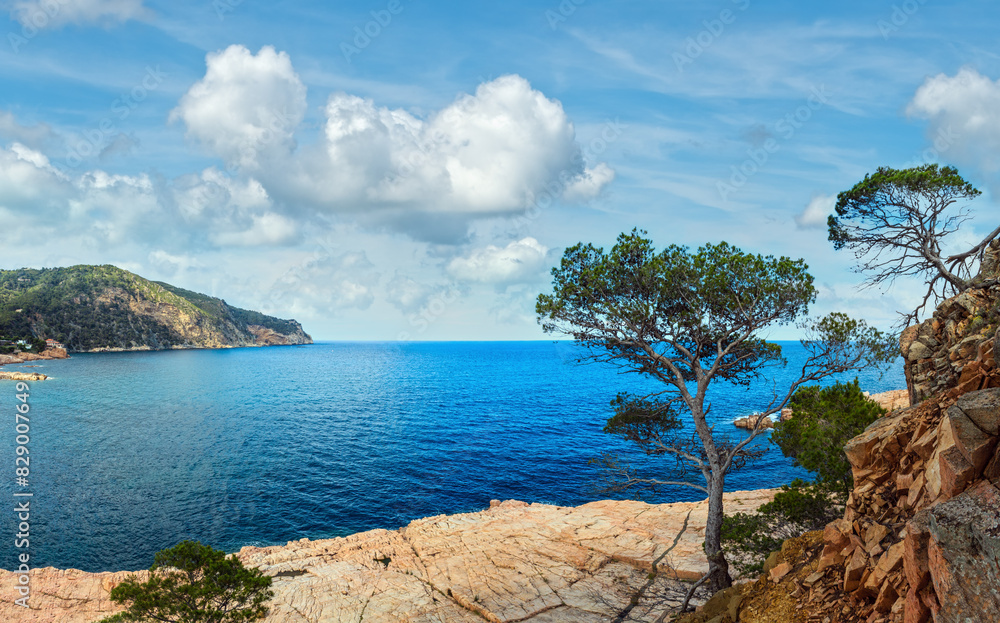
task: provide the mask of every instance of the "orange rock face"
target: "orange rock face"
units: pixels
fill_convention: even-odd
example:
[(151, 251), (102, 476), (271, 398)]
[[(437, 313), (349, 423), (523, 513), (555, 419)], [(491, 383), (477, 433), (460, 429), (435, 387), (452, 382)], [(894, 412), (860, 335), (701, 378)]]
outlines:
[(1000, 510), (1000, 389), (987, 389), (952, 398), (944, 397), (928, 400), (918, 406), (892, 413), (871, 426), (845, 448), (856, 478), (844, 518), (828, 525), (823, 534), (823, 548), (791, 564), (793, 568), (815, 569), (825, 575), (803, 596), (801, 612), (811, 615), (835, 613), (830, 622), (925, 623), (929, 621), (1000, 621)]

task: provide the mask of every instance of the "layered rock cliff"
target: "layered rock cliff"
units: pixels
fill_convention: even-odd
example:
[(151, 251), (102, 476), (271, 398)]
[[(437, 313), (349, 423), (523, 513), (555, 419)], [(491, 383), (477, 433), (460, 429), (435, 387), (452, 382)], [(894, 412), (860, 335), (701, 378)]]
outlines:
[(153, 282), (113, 266), (76, 266), (68, 268), (34, 270), (0, 271), (0, 335), (19, 337), (31, 335), (61, 341), (70, 352), (112, 350), (154, 350), (174, 348), (210, 348), (313, 343), (297, 321), (280, 319), (230, 306), (225, 301), (158, 282)]
[[(928, 320), (903, 331), (900, 342), (906, 376), (912, 404), (941, 393), (954, 397), (970, 391), (988, 388), (1000, 387), (1000, 369), (993, 354), (997, 350), (997, 328), (1000, 324), (1000, 286), (994, 285), (989, 287), (973, 288), (942, 303)], [(1000, 243), (996, 241), (988, 248), (977, 280), (982, 284), (1000, 277)]]
[(995, 311), (1000, 307), (1000, 288), (977, 288), (943, 302), (929, 321), (905, 331), (901, 339), (910, 394), (919, 401), (913, 406), (891, 412), (847, 444), (845, 451), (853, 469), (854, 486), (843, 518), (828, 525), (825, 530), (791, 540), (767, 562), (765, 574), (755, 582), (720, 596), (718, 601), (738, 604), (733, 616), (715, 622), (856, 623), (997, 623), (1000, 619), (1000, 449), (1000, 382)]

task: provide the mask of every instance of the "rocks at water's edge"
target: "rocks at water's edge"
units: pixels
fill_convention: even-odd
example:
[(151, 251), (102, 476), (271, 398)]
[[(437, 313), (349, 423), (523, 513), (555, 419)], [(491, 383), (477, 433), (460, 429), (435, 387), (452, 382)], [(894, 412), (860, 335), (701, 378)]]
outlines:
[(0, 380), (23, 381), (40, 381), (49, 379), (46, 375), (38, 373), (33, 373), (13, 372), (0, 370)]
[[(0, 366), (12, 364), (20, 364), (31, 361), (62, 359), (68, 358), (67, 350), (59, 348), (60, 349), (47, 349), (42, 354), (24, 353), (19, 353), (12, 355), (0, 354)], [(46, 375), (39, 373), (30, 373), (6, 371), (0, 370), (0, 380), (25, 381), (39, 381), (49, 379)]]
[[(890, 411), (910, 406), (908, 390), (892, 390), (866, 396), (879, 404), (884, 408)], [(734, 425), (739, 428), (751, 430), (758, 426), (763, 429), (769, 429), (774, 428), (774, 422), (768, 417), (764, 417), (762, 422), (758, 423), (762, 416), (752, 415), (734, 420)], [(780, 421), (786, 421), (794, 415), (792, 409), (786, 408), (781, 411)]]
[[(238, 555), (245, 562), (274, 577), (275, 596), (267, 623), (320, 623), (363, 620), (367, 623), (469, 623), (522, 621), (536, 623), (598, 623), (612, 620), (648, 580), (656, 562), (657, 576), (633, 610), (627, 621), (655, 621), (669, 606), (678, 604), (688, 586), (676, 581), (699, 578), (708, 569), (702, 548), (707, 511), (707, 502), (653, 505), (632, 501), (600, 501), (573, 508), (509, 501), (492, 503), (488, 511), (417, 520), (397, 531), (375, 530), (337, 539), (291, 542), (284, 546), (243, 548)], [(115, 611), (107, 593), (128, 574), (49, 569), (31, 571), (32, 609), (27, 611), (12, 603), (17, 574), (0, 570), (0, 620), (12, 623), (89, 623)], [(773, 490), (726, 493), (727, 510), (749, 512), (773, 498)]]

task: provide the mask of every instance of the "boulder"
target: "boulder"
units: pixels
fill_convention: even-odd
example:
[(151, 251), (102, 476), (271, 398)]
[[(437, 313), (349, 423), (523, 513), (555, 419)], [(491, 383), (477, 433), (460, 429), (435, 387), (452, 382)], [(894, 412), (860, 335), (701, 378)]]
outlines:
[(966, 460), (974, 469), (977, 473), (982, 471), (990, 459), (997, 444), (998, 437), (987, 433), (980, 427), (974, 423), (960, 407), (960, 402), (948, 409), (948, 419), (956, 446)]
[(982, 621), (1000, 621), (1000, 594), (996, 591), (1000, 583), (1000, 491), (991, 483), (983, 481), (956, 497), (928, 510), (927, 526), (928, 536), (928, 566), (937, 602), (940, 608), (935, 621), (962, 623), (973, 613)]
[(995, 437), (1000, 435), (1000, 388), (978, 391), (963, 395), (957, 400), (953, 408), (961, 411), (980, 429), (986, 434)]

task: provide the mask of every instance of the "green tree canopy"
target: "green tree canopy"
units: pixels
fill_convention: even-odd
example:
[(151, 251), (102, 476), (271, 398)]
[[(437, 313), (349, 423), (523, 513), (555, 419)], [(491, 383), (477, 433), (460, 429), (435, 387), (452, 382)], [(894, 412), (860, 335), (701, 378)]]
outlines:
[(856, 270), (867, 274), (866, 283), (870, 286), (892, 283), (899, 276), (917, 276), (927, 280), (928, 287), (922, 304), (904, 316), (904, 322), (918, 321), (921, 310), (943, 298), (965, 290), (973, 285), (987, 245), (1000, 235), (1000, 226), (967, 250), (948, 255), (942, 250), (950, 244), (949, 237), (971, 218), (968, 208), (960, 203), (974, 199), (982, 193), (961, 177), (955, 168), (929, 164), (904, 170), (882, 167), (849, 190), (839, 193), (834, 215), (828, 217), (828, 238), (838, 250), (846, 248), (854, 252), (857, 262)]
[(113, 602), (127, 605), (127, 609), (117, 615), (104, 619), (101, 623), (142, 622), (187, 623), (246, 623), (264, 618), (267, 612), (265, 604), (274, 594), (270, 589), (272, 580), (258, 569), (247, 569), (235, 555), (227, 557), (223, 552), (197, 542), (183, 541), (172, 548), (158, 552), (150, 569), (149, 580), (141, 582), (133, 575), (111, 590), (110, 597)]
[(794, 459), (795, 464), (816, 473), (817, 479), (845, 498), (851, 489), (853, 483), (851, 467), (843, 450), (848, 441), (863, 432), (867, 426), (886, 413), (885, 409), (865, 396), (856, 379), (849, 383), (840, 383), (824, 388), (817, 386), (802, 387), (793, 396), (789, 404), (794, 414), (790, 419), (776, 423), (771, 439), (785, 455)]
[[(722, 495), (726, 473), (754, 456), (748, 445), (761, 431), (756, 429), (745, 439), (732, 443), (715, 433), (706, 421), (708, 385), (715, 381), (747, 386), (776, 366), (786, 365), (779, 345), (765, 341), (765, 330), (803, 319), (816, 294), (804, 261), (746, 253), (726, 243), (704, 245), (695, 252), (674, 244), (658, 252), (642, 230), (620, 235), (610, 252), (582, 242), (566, 250), (559, 266), (553, 269), (553, 293), (539, 295), (535, 309), (545, 332), (567, 334), (588, 349), (587, 360), (605, 362), (663, 381), (665, 389), (646, 396), (620, 395), (613, 404), (615, 411), (605, 430), (636, 443), (648, 454), (671, 456), (701, 473), (705, 484), (636, 477), (628, 468), (621, 471), (626, 486), (687, 484), (707, 493), (710, 505), (705, 545), (711, 568), (709, 579), (714, 589), (724, 588), (731, 583), (719, 536), (723, 518)], [(840, 313), (807, 324), (806, 358), (797, 381), (760, 411), (765, 415), (779, 412), (798, 386), (840, 372), (877, 365), (895, 355), (894, 345), (885, 335)], [(693, 437), (678, 434), (688, 416), (694, 425)]]

